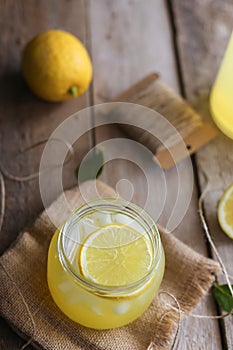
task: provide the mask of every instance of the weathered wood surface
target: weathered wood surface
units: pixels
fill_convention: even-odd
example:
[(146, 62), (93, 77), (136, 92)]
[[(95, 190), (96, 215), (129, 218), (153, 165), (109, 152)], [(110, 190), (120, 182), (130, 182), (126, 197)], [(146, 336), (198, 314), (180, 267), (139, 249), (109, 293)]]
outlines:
[[(15, 159), (14, 154), (37, 142), (48, 138), (50, 134), (66, 117), (88, 105), (89, 101), (88, 94), (68, 103), (46, 103), (33, 96), (26, 86), (21, 76), (20, 67), (21, 56), (24, 45), (34, 36), (42, 31), (53, 28), (60, 28), (72, 32), (85, 42), (86, 38), (85, 7), (81, 0), (69, 1), (27, 1), (1, 0), (0, 5), (0, 96), (0, 150), (1, 164), (12, 173), (19, 176), (28, 174), (37, 171), (43, 148), (42, 146)], [(26, 224), (30, 224), (36, 217), (42, 209), (42, 205), (39, 192), (38, 179), (25, 183), (18, 183), (6, 180), (6, 211), (3, 229), (0, 236), (0, 254), (8, 247), (17, 236), (19, 232)], [(1, 318), (0, 325), (0, 349), (9, 350), (18, 349), (22, 341)], [(84, 136), (78, 145), (79, 154), (75, 160), (76, 164), (91, 145), (89, 136)], [(67, 186), (75, 181), (70, 172), (65, 180)], [(68, 168), (73, 172), (74, 163)]]
[[(218, 1), (214, 0), (196, 1), (195, 6), (192, 2), (183, 0), (176, 0), (172, 2), (174, 11), (177, 30), (177, 39), (180, 53), (182, 73), (184, 84), (184, 90), (188, 99), (193, 105), (203, 116), (207, 120), (211, 120), (209, 109), (209, 95), (210, 89), (213, 83), (233, 27), (233, 2), (228, 0)], [(226, 187), (233, 182), (233, 141), (220, 133), (218, 137), (208, 145), (196, 154), (197, 169), (201, 190), (206, 186), (206, 180), (208, 180), (210, 191), (206, 196), (204, 203), (204, 207), (206, 216), (211, 233), (219, 252), (228, 271), (231, 276), (233, 275), (233, 242), (223, 233), (218, 224), (216, 215), (217, 205), (221, 195)], [(233, 349), (233, 318), (231, 317), (221, 321), (223, 341), (226, 349)], [(225, 279), (219, 275), (219, 281), (225, 284)]]
[[(179, 85), (168, 16), (165, 1), (156, 1), (150, 0), (146, 2), (118, 0), (117, 2), (104, 0), (98, 2), (91, 0), (89, 4), (90, 12), (91, 39), (92, 43), (91, 49), (94, 66), (94, 83), (93, 100), (95, 104), (110, 100), (143, 77), (149, 72), (155, 71), (160, 73), (163, 80), (178, 91)], [(114, 187), (118, 184), (119, 193), (128, 198), (133, 187), (133, 201), (141, 206), (145, 206), (147, 186), (145, 177), (139, 167), (128, 161), (117, 159), (107, 164), (104, 169), (102, 179)], [(183, 322), (178, 349), (222, 349), (218, 321), (189, 318)], [(207, 255), (207, 251), (197, 211), (197, 190), (195, 185), (191, 203), (187, 214), (175, 232), (177, 236), (202, 254)], [(154, 217), (156, 208), (159, 203), (157, 198), (162, 182), (159, 169), (152, 164), (151, 159), (144, 163), (146, 175), (153, 179), (152, 197), (146, 207), (147, 211)], [(171, 169), (166, 174), (169, 195), (166, 202), (166, 209), (160, 221), (165, 224), (173, 206), (176, 194), (175, 188), (175, 170)], [(124, 137), (123, 133), (115, 127), (109, 126), (97, 131), (97, 143), (110, 138)], [(194, 312), (201, 314), (213, 314), (217, 312), (211, 295), (207, 295)], [(186, 160), (179, 165), (182, 172), (186, 174)], [(134, 157), (135, 149), (133, 146), (128, 152), (128, 157)], [(108, 153), (116, 154), (114, 149), (108, 148)]]
[[(37, 169), (42, 149), (35, 150), (26, 157), (22, 157), (16, 162), (11, 155), (19, 148), (23, 149), (33, 143), (45, 138), (69, 115), (92, 102), (101, 103), (111, 99), (147, 74), (156, 71), (160, 73), (164, 81), (177, 91), (180, 89), (176, 59), (174, 53), (170, 21), (165, 0), (120, 0), (54, 1), (25, 1), (1, 0), (0, 5), (0, 26), (1, 30), (0, 45), (0, 139), (1, 161), (8, 169), (17, 174), (25, 174)], [(52, 104), (43, 102), (35, 98), (27, 89), (20, 75), (20, 60), (22, 49), (25, 43), (38, 32), (50, 28), (60, 28), (74, 33), (90, 48), (94, 65), (94, 80), (93, 89), (77, 100), (62, 104)], [(189, 100), (204, 116), (208, 117), (208, 103), (207, 96), (228, 37), (233, 16), (232, 3), (226, 0), (196, 0), (195, 5), (192, 1), (178, 0), (169, 0), (175, 14), (175, 21), (178, 30), (177, 35), (184, 85), (180, 88), (185, 91)], [(222, 189), (211, 193), (205, 202), (206, 215), (220, 252), (228, 266), (229, 272), (233, 275), (231, 260), (232, 244), (221, 232), (216, 222), (216, 204), (223, 188), (232, 181), (232, 142), (220, 135), (217, 140), (198, 152), (196, 159), (202, 189), (204, 184), (202, 170), (211, 175), (213, 187)], [(4, 251), (14, 239), (21, 228), (27, 223), (32, 222), (42, 208), (37, 181), (20, 184), (7, 180), (7, 211), (3, 231), (0, 238), (0, 252)], [(221, 330), (217, 321), (188, 318), (182, 323), (178, 349), (201, 349), (212, 350), (225, 348), (232, 349), (232, 320), (228, 319)], [(141, 206), (145, 206), (147, 184), (143, 171), (132, 162), (118, 159), (111, 162), (104, 167), (103, 179), (113, 187), (119, 182), (120, 195), (131, 196), (130, 181), (134, 189), (133, 200)], [(187, 214), (175, 232), (178, 237), (202, 254), (207, 255), (207, 248), (197, 212), (197, 199), (198, 187), (195, 183), (193, 196)], [(162, 180), (160, 170), (149, 160), (145, 160), (145, 171), (153, 182), (152, 197), (145, 207), (152, 216), (159, 201), (156, 195), (160, 190)], [(17, 350), (22, 342), (2, 319), (0, 325), (0, 349)], [(165, 224), (174, 205), (176, 178), (175, 170), (169, 170), (166, 175), (169, 196), (160, 222)], [(201, 314), (216, 314), (216, 308), (211, 295), (207, 295), (194, 312)], [(97, 130), (97, 142), (114, 137), (124, 137), (124, 133), (113, 127), (107, 127)], [(78, 146), (79, 156), (75, 159), (76, 164), (95, 139), (85, 135)], [(178, 166), (183, 174), (187, 173), (186, 160)], [(71, 184), (75, 179), (71, 176), (67, 176), (67, 185)], [(220, 330), (223, 335), (227, 346), (223, 347), (221, 341)], [(135, 151), (133, 146), (129, 151), (133, 158)], [(212, 45), (215, 36), (217, 44)], [(125, 178), (129, 181), (119, 181)]]

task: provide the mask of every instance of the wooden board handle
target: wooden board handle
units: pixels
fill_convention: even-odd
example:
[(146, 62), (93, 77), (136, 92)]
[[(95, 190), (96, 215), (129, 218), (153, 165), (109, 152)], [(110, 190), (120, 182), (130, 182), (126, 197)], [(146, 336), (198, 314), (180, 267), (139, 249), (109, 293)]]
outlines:
[[(145, 117), (145, 128), (150, 130), (151, 134), (133, 125), (137, 125), (137, 116), (133, 113), (124, 114), (121, 118), (124, 118), (124, 122), (129, 124), (121, 124), (121, 128), (132, 138), (140, 142), (153, 152), (155, 161), (164, 169), (168, 169), (183, 159), (189, 154), (193, 153), (216, 136), (217, 130), (212, 125), (202, 122), (201, 116), (195, 111), (191, 107), (185, 100), (172, 89), (161, 81), (158, 74), (152, 73), (116, 97), (112, 102), (128, 102), (138, 104), (154, 110), (167, 119), (178, 132), (183, 139), (186, 146), (186, 150), (183, 143), (179, 143), (179, 138), (174, 133), (174, 129), (155, 122), (154, 125), (146, 125), (147, 121)], [(166, 141), (166, 149), (153, 135), (158, 135), (158, 131)], [(175, 160), (173, 159), (170, 153), (171, 150), (176, 153)], [(117, 113), (121, 113), (120, 107)]]
[[(208, 123), (203, 123), (200, 127), (196, 129), (191, 133), (183, 140), (186, 146), (186, 150), (183, 145), (178, 143), (173, 146), (169, 149), (165, 148), (156, 153), (153, 158), (156, 163), (160, 165), (164, 169), (168, 169), (172, 167), (186, 157), (187, 157), (187, 153), (191, 155), (196, 151), (214, 138), (217, 134), (217, 130)], [(175, 160), (172, 156), (172, 153), (175, 157)]]

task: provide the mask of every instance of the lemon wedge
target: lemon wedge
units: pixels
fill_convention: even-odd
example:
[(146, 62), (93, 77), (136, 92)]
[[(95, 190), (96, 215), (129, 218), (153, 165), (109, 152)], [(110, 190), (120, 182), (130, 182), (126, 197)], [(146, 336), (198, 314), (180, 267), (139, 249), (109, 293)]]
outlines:
[(219, 202), (218, 209), (218, 220), (221, 227), (224, 232), (232, 239), (233, 239), (233, 184), (231, 184), (225, 191), (222, 196)]
[(152, 264), (152, 251), (151, 244), (148, 238), (129, 226), (117, 224), (112, 224), (105, 226), (89, 235), (80, 251), (79, 258), (79, 265), (81, 273), (87, 279), (103, 286), (124, 286), (138, 281), (149, 272)]

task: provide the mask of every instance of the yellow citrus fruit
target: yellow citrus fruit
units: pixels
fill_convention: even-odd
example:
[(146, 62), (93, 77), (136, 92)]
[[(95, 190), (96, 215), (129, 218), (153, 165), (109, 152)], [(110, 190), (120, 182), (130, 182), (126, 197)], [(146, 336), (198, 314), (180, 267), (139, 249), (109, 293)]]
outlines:
[(92, 64), (88, 52), (80, 41), (74, 36), (68, 32), (57, 30), (50, 30), (38, 35), (27, 44), (23, 53), (22, 66), (23, 74), (26, 81), (33, 92), (42, 99), (49, 101), (62, 101), (74, 98), (80, 96), (88, 87), (92, 78)]
[(149, 272), (152, 262), (152, 252), (149, 240), (139, 232), (125, 225), (116, 224), (112, 224), (103, 227), (90, 235), (86, 240), (80, 251), (79, 260), (80, 271), (86, 278), (96, 283), (106, 286), (121, 286), (130, 284), (138, 281)]
[(225, 191), (222, 196), (219, 203), (218, 208), (218, 217), (219, 223), (223, 231), (232, 239), (233, 239), (233, 184), (231, 184)]

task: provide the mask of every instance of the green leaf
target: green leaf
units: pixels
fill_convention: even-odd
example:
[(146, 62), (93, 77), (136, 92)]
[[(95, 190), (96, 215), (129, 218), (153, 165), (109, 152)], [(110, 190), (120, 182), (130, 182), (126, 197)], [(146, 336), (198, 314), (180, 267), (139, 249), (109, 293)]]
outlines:
[(103, 150), (99, 148), (93, 148), (83, 160), (80, 165), (76, 170), (76, 175), (78, 179), (79, 183), (81, 183), (85, 181), (98, 178), (101, 174), (103, 169), (104, 161), (104, 157)]
[(215, 284), (213, 288), (213, 292), (215, 299), (224, 311), (231, 312), (233, 309), (233, 298), (231, 294), (230, 290), (227, 284), (222, 285), (216, 284)]

